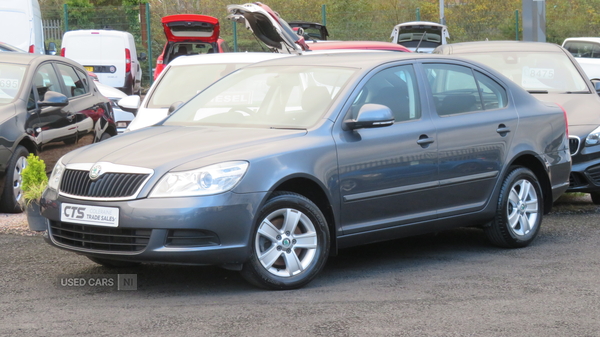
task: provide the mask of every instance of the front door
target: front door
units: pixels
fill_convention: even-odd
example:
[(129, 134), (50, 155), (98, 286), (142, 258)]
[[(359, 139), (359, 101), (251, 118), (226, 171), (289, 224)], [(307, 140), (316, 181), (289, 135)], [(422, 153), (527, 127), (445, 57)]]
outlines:
[(395, 118), (395, 122), (392, 126), (341, 132), (336, 138), (339, 168), (341, 204), (341, 224), (344, 235), (394, 226), (399, 226), (413, 222), (435, 218), (437, 205), (435, 199), (438, 178), (436, 132), (433, 122), (426, 116), (422, 115), (422, 102), (414, 70), (412, 65), (403, 65), (385, 69), (377, 73), (366, 82), (354, 99), (349, 118), (355, 118), (361, 106), (367, 103), (381, 104), (390, 108)]

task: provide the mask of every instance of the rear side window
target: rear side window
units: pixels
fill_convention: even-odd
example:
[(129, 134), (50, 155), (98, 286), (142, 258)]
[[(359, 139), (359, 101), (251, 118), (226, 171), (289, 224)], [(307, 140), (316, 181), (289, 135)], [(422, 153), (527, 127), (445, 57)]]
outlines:
[(86, 81), (82, 81), (72, 67), (62, 64), (58, 64), (58, 69), (66, 88), (66, 92), (64, 94), (68, 97), (76, 97), (85, 94), (89, 91)]
[(489, 77), (475, 70), (475, 77), (479, 86), (483, 104), (483, 108), (486, 110), (494, 109), (503, 108), (507, 106), (507, 95), (506, 90), (495, 81)]
[(475, 111), (482, 110), (482, 104), (477, 83), (471, 68), (457, 65), (447, 64), (424, 64), (429, 86), (430, 86), (438, 115), (443, 116)]
[(565, 48), (575, 57), (582, 58), (600, 58), (600, 44), (590, 42), (580, 41), (570, 41), (565, 44)]

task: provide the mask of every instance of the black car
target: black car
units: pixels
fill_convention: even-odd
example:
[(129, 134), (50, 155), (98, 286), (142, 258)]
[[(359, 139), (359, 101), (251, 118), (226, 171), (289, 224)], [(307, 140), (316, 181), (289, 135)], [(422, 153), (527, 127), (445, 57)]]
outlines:
[(486, 41), (451, 44), (438, 47), (434, 53), (458, 56), (485, 64), (506, 76), (528, 91), (539, 100), (554, 102), (565, 108), (568, 118), (570, 149), (573, 163), (568, 192), (577, 192), (590, 193), (593, 202), (600, 205), (600, 98), (598, 94), (600, 83), (595, 84), (590, 81), (581, 67), (571, 54), (562, 47), (552, 43), (509, 41)]
[(542, 217), (567, 187), (571, 164), (564, 111), (555, 104), (540, 102), (505, 77), (477, 63), (433, 55), (364, 52), (328, 54), (283, 58), (253, 64), (226, 76), (191, 99), (159, 124), (124, 134), (65, 155), (57, 163), (41, 201), (42, 215), (48, 219), (46, 241), (57, 247), (81, 254), (102, 265), (115, 267), (143, 262), (213, 265), (240, 271), (248, 281), (263, 288), (294, 289), (309, 283), (323, 267), (329, 255), (347, 247), (464, 226), (481, 226), (492, 243), (504, 247), (524, 247), (533, 241), (540, 229)]
[(116, 134), (116, 128), (110, 102), (99, 93), (82, 66), (66, 58), (22, 53), (3, 53), (0, 59), (0, 188), (1, 193), (0, 210), (7, 212), (22, 212), (20, 202), (22, 197), (21, 184), (21, 171), (26, 164), (26, 158), (29, 153), (37, 154), (44, 160), (49, 171), (53, 168), (57, 160), (70, 150), (105, 139)]

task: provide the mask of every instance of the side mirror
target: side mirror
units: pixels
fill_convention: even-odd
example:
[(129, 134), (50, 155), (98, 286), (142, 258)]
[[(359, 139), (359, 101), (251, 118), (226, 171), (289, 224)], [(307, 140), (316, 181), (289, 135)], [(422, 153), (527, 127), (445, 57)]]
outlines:
[(181, 101), (176, 101), (169, 106), (168, 111), (168, 115), (172, 114), (172, 113), (180, 107), (184, 103)]
[(597, 78), (591, 80), (591, 82), (592, 82), (597, 93), (598, 94), (600, 95), (600, 79), (595, 79)]
[(38, 106), (41, 107), (63, 107), (68, 105), (69, 103), (68, 99), (64, 94), (52, 91), (47, 91), (44, 95), (44, 101), (42, 101), (38, 102)]
[(363, 128), (372, 128), (389, 126), (394, 124), (394, 118), (390, 108), (384, 105), (378, 104), (364, 104), (359, 111), (356, 119), (345, 120), (345, 125), (352, 130)]
[(56, 55), (57, 51), (57, 48), (55, 43), (54, 42), (50, 42), (47, 49), (46, 50), (46, 54), (51, 55)]
[(140, 61), (146, 61), (147, 59), (147, 54), (142, 52), (142, 53), (139, 54), (138, 59)]
[(117, 105), (124, 111), (132, 113), (136, 115), (140, 105), (141, 100), (139, 95), (131, 95), (120, 99), (117, 103)]

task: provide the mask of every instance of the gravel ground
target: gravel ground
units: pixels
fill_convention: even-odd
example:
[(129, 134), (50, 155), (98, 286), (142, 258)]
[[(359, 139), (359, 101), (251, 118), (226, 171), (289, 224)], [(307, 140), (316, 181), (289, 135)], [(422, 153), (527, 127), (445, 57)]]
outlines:
[(41, 236), (40, 233), (29, 230), (27, 221), (25, 213), (19, 214), (0, 214), (0, 234), (14, 234), (24, 236)]

